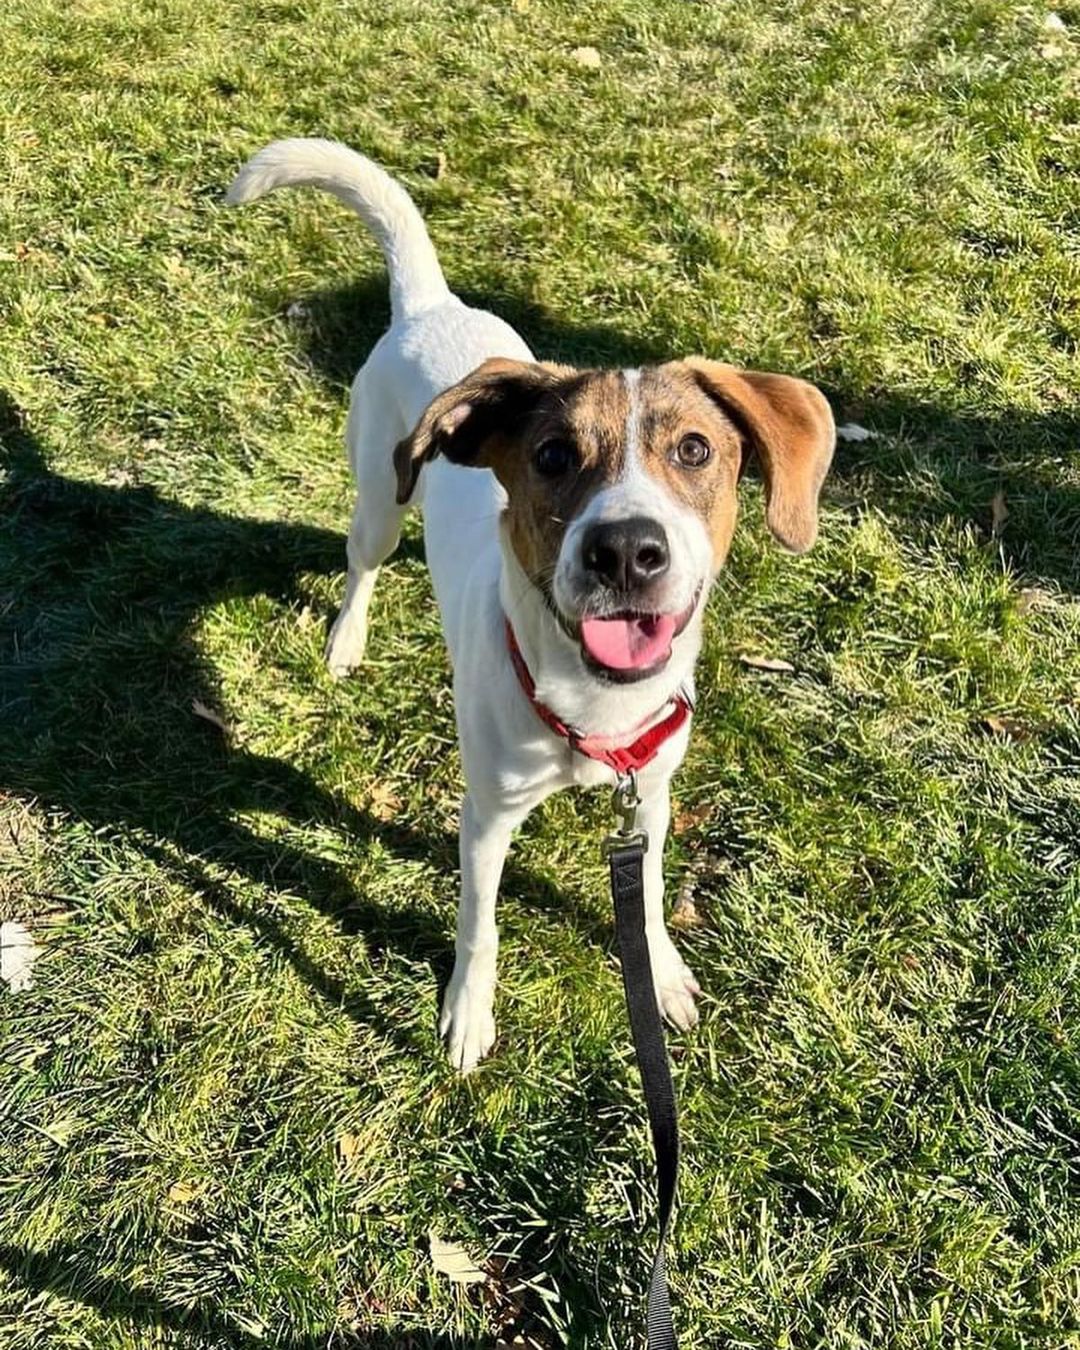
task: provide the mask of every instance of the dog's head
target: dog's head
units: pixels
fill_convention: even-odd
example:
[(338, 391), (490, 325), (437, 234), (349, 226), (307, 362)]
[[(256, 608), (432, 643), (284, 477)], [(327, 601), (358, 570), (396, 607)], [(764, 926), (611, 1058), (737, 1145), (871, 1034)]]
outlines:
[(787, 376), (743, 371), (717, 362), (694, 358), (631, 371), (587, 371), (494, 358), (433, 400), (413, 432), (395, 450), (399, 503), (409, 499), (423, 463), (441, 453), (454, 463), (492, 469), (508, 494), (506, 535), (523, 570), (540, 589), (567, 633), (579, 644), (587, 667), (604, 679), (638, 680), (658, 672), (670, 658), (672, 645), (698, 611), (709, 585), (726, 558), (735, 524), (737, 483), (749, 455), (757, 455), (764, 475), (769, 529), (782, 545), (794, 553), (808, 550), (817, 535), (817, 498), (834, 450), (833, 420), (826, 400), (811, 384)]

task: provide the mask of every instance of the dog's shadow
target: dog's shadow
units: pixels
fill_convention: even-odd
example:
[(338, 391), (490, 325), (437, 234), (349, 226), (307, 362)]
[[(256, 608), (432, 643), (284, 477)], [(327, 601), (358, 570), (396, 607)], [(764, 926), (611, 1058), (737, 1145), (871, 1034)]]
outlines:
[[(224, 599), (257, 594), (296, 600), (303, 575), (337, 572), (343, 555), (340, 535), (310, 526), (243, 520), (205, 508), (180, 506), (149, 487), (115, 487), (66, 479), (49, 471), (42, 450), (9, 401), (0, 405), (0, 543), (12, 583), (0, 608), (0, 788), (99, 827), (123, 831), (227, 917), (254, 926), (289, 955), (313, 985), (337, 1002), (342, 992), (269, 921), (231, 899), (231, 888), (210, 876), (233, 871), (270, 887), (295, 887), (353, 931), (364, 929), (375, 943), (404, 942), (412, 952), (445, 966), (448, 940), (442, 928), (416, 914), (393, 912), (353, 893), (337, 869), (288, 845), (259, 837), (237, 819), (247, 812), (264, 811), (347, 830), (362, 843), (378, 835), (396, 855), (450, 859), (452, 842), (442, 835), (375, 820), (282, 761), (226, 747), (219, 732), (192, 716), (193, 701), (216, 704), (215, 678), (190, 639), (197, 615)], [(390, 1037), (401, 1033), (389, 1023), (379, 1028)], [(358, 1015), (376, 1016), (375, 1009), (353, 1008)]]
[[(218, 705), (216, 673), (191, 639), (199, 616), (227, 600), (267, 595), (300, 608), (313, 578), (343, 571), (344, 536), (309, 525), (248, 520), (172, 501), (153, 488), (77, 481), (55, 473), (17, 406), (0, 394), (0, 778), (0, 792), (124, 838), (225, 921), (246, 928), (286, 957), (310, 987), (403, 1051), (430, 1057), (437, 1052), (434, 1026), (417, 1032), (387, 1006), (331, 975), (275, 917), (274, 908), (249, 897), (253, 882), (265, 892), (297, 894), (330, 916), (343, 934), (362, 934), (370, 955), (391, 950), (430, 965), (434, 986), (444, 986), (452, 965), (452, 920), (400, 901), (384, 903), (354, 885), (347, 871), (286, 838), (267, 838), (244, 823), (257, 813), (335, 832), (357, 849), (375, 841), (397, 859), (417, 861), (449, 878), (457, 866), (457, 838), (437, 824), (376, 818), (287, 762), (228, 745), (218, 730), (193, 715), (193, 700)], [(94, 1251), (80, 1244), (41, 1252), (0, 1246), (0, 1264), (30, 1288), (63, 1291), (112, 1315), (171, 1327), (209, 1329), (222, 1345), (247, 1347), (254, 1339), (219, 1320), (210, 1306), (181, 1312), (118, 1281), (105, 1283), (94, 1273)], [(583, 940), (606, 945), (611, 935), (573, 895), (512, 861), (505, 884), (520, 900), (572, 921)], [(450, 1342), (412, 1330), (350, 1342), (387, 1350), (398, 1344), (441, 1347)], [(405, 541), (405, 553), (421, 557), (421, 546)], [(290, 1350), (306, 1350), (307, 1340), (285, 1341)], [(381, 731), (393, 741), (391, 711)]]

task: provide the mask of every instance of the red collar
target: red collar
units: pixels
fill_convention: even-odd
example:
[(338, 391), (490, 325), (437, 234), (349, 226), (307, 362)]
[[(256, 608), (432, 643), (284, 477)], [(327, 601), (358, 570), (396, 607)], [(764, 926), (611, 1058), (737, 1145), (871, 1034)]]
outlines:
[(567, 725), (549, 708), (537, 699), (534, 681), (518, 645), (511, 623), (507, 618), (505, 625), (507, 644), (511, 661), (523, 691), (541, 720), (577, 752), (588, 758), (606, 765), (620, 775), (640, 770), (653, 760), (663, 744), (679, 730), (690, 716), (692, 705), (683, 693), (675, 695), (673, 709), (664, 719), (650, 726), (628, 745), (613, 746), (607, 737), (584, 735)]

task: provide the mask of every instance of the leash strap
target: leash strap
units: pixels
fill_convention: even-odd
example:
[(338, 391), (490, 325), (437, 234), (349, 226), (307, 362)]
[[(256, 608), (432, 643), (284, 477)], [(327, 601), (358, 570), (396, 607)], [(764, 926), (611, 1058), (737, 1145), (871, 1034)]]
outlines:
[(675, 1096), (660, 1013), (655, 993), (645, 927), (643, 861), (647, 840), (630, 834), (624, 845), (615, 834), (607, 849), (624, 988), (635, 1051), (643, 1085), (656, 1160), (659, 1234), (652, 1270), (647, 1302), (648, 1350), (677, 1350), (671, 1311), (665, 1253), (677, 1183), (679, 1140)]

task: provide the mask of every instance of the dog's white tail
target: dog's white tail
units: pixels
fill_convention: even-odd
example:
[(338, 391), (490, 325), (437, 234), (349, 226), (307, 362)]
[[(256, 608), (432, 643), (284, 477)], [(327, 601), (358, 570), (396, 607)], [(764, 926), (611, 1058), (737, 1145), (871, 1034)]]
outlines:
[(391, 307), (394, 318), (406, 318), (448, 298), (450, 292), (420, 212), (402, 186), (374, 162), (342, 144), (323, 139), (299, 138), (277, 141), (263, 148), (244, 165), (228, 189), (226, 201), (231, 204), (246, 203), (282, 186), (313, 186), (334, 194), (354, 210), (373, 233), (386, 258), (390, 280)]

